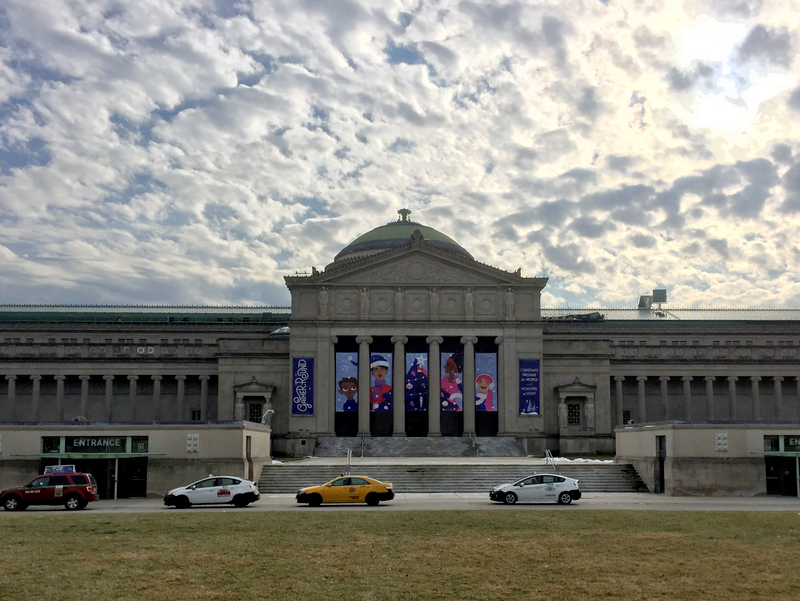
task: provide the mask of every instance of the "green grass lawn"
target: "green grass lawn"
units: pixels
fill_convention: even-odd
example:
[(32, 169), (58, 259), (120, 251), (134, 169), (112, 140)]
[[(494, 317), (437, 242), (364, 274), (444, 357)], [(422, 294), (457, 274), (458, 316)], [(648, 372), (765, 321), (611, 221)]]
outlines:
[(583, 599), (771, 599), (800, 600), (800, 514), (793, 512), (516, 511), (385, 512), (375, 511), (295, 512), (171, 512), (167, 514), (105, 514), (48, 512), (0, 515), (0, 600), (135, 600), (275, 599), (390, 600), (445, 599), (449, 600), (520, 599), (574, 600)]

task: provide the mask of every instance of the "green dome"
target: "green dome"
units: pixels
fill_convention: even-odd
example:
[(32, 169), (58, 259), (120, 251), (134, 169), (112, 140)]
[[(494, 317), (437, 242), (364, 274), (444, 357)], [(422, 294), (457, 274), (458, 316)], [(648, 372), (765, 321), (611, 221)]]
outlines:
[(407, 244), (415, 231), (419, 231), (425, 241), (444, 250), (457, 253), (468, 258), (472, 259), (471, 254), (449, 237), (434, 229), (408, 219), (410, 212), (406, 208), (397, 212), (401, 215), (399, 220), (376, 228), (358, 237), (334, 257), (334, 263), (347, 259), (363, 257), (371, 255)]

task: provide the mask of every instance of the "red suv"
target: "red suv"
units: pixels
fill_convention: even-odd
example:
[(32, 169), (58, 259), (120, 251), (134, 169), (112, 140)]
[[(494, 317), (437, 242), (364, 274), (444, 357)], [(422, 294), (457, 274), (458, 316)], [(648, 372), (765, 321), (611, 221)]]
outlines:
[(64, 505), (67, 510), (79, 510), (85, 508), (89, 502), (99, 500), (97, 484), (92, 474), (75, 472), (74, 466), (59, 465), (46, 467), (45, 474), (38, 477), (23, 487), (0, 490), (0, 503), (6, 511), (24, 510), (30, 505)]

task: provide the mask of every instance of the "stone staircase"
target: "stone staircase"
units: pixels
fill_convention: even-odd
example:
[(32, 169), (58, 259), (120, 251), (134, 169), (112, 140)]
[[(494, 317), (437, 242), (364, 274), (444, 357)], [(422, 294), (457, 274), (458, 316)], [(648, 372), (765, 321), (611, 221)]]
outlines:
[[(552, 466), (545, 465), (503, 464), (495, 460), (491, 463), (451, 464), (416, 464), (410, 461), (406, 464), (356, 466), (349, 471), (354, 474), (364, 475), (394, 484), (395, 491), (399, 493), (488, 493), (493, 486), (515, 481), (533, 473), (553, 473)], [(645, 485), (633, 467), (628, 464), (606, 463), (557, 463), (557, 471), (566, 476), (578, 479), (582, 492), (647, 492)], [(344, 473), (346, 469), (343, 465), (293, 465), (289, 463), (281, 465), (265, 465), (259, 480), (259, 490), (263, 494), (295, 493), (300, 487), (322, 484)]]
[(512, 437), (364, 437), (318, 437), (313, 456), (320, 457), (336, 457), (341, 458), (347, 456), (347, 450), (351, 450), (354, 457), (526, 457), (525, 452), (519, 441)]

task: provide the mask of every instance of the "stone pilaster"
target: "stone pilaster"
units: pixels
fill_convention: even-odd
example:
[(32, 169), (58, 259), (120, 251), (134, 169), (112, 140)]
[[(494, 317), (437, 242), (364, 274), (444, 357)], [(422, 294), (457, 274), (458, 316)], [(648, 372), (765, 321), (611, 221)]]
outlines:
[(645, 384), (648, 376), (637, 376), (638, 390), (638, 407), (639, 413), (638, 418), (641, 424), (647, 422), (646, 407)]
[(32, 381), (32, 396), (31, 401), (32, 419), (36, 422), (40, 421), (39, 407), (40, 399), (40, 393), (41, 375), (31, 375), (30, 378)]
[(690, 376), (682, 376), (683, 387), (684, 407), (684, 419), (687, 421), (691, 421), (692, 408), (691, 397), (691, 383), (694, 377)]
[(670, 380), (670, 376), (659, 376), (660, 385), (661, 399), (661, 403), (663, 407), (663, 416), (665, 420), (670, 420), (669, 390), (668, 389), (668, 383)]
[(754, 421), (761, 421), (761, 409), (760, 396), (759, 383), (761, 380), (761, 376), (752, 376), (751, 379), (752, 399), (753, 417)]
[(162, 418), (161, 386), (161, 384), (163, 377), (160, 375), (154, 375), (150, 377), (153, 382), (153, 399), (155, 406), (155, 414), (154, 419), (156, 422), (160, 422)]
[(79, 378), (81, 381), (80, 413), (80, 415), (88, 420), (88, 404), (89, 382), (91, 376), (87, 375), (80, 375)]
[(131, 421), (136, 423), (137, 419), (137, 384), (138, 376), (134, 375), (130, 375), (126, 377), (129, 381), (129, 405), (131, 408)]
[(200, 401), (201, 420), (208, 421), (208, 384), (210, 377), (209, 375), (200, 375), (199, 378), (201, 382)]
[(105, 419), (109, 421), (113, 421), (113, 385), (114, 375), (104, 375), (103, 378), (105, 381)]
[(56, 413), (58, 421), (63, 422), (65, 417), (64, 400), (64, 383), (66, 376), (62, 375), (56, 375), (54, 378), (56, 382)]
[(729, 389), (729, 403), (730, 421), (738, 421), (737, 398), (736, 382), (738, 381), (738, 376), (728, 376), (727, 378)]
[(709, 422), (714, 420), (714, 399), (713, 384), (716, 379), (714, 376), (705, 376), (706, 388), (706, 403), (707, 409), (706, 414), (706, 418)]
[(176, 403), (177, 421), (180, 422), (188, 421), (184, 415), (185, 395), (185, 387), (186, 375), (178, 375), (174, 377), (177, 381), (177, 399)]
[(616, 424), (621, 426), (624, 422), (623, 415), (623, 382), (625, 378), (624, 376), (614, 376), (615, 388), (616, 416)]

